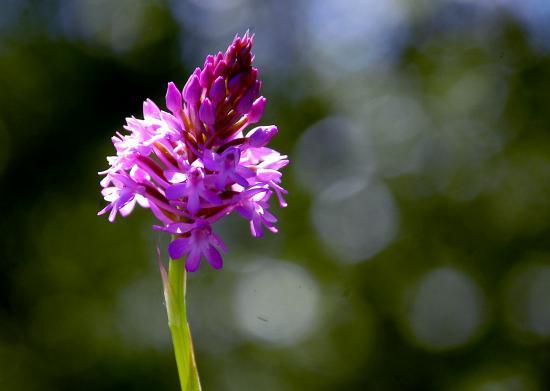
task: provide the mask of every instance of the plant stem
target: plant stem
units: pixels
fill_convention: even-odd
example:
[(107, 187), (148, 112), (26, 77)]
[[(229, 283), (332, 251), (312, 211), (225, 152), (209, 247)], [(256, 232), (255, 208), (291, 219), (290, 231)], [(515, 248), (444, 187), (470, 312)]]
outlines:
[(187, 322), (186, 307), (185, 296), (186, 298), (186, 272), (184, 266), (184, 259), (178, 260), (170, 260), (169, 265), (168, 277), (165, 271), (163, 276), (165, 291), (165, 297), (168, 316), (168, 321), (172, 337), (180, 382), (182, 391), (201, 391), (199, 378), (194, 356), (193, 348), (189, 326)]

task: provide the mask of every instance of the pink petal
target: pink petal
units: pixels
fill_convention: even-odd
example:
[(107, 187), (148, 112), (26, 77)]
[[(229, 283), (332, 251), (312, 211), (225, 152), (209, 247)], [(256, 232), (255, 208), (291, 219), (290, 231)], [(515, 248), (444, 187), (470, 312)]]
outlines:
[(160, 110), (157, 106), (151, 99), (147, 99), (143, 104), (143, 111), (144, 117), (159, 118), (160, 116)]

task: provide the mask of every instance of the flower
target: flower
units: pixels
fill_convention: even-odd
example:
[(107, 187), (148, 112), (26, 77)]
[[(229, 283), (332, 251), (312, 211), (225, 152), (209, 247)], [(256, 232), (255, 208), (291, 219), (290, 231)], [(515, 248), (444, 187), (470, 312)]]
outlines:
[(267, 100), (260, 95), (261, 83), (258, 79), (258, 70), (252, 66), (253, 58), (251, 51), (254, 37), (247, 32), (241, 38), (238, 34), (225, 52), (206, 56), (203, 68), (196, 68), (180, 92), (174, 82), (168, 83), (165, 102), (167, 111), (162, 110), (148, 98), (143, 105), (143, 119), (127, 118), (125, 129), (127, 134), (117, 133), (112, 139), (117, 155), (108, 157), (109, 168), (99, 173), (104, 176), (100, 183), (103, 188), (102, 193), (108, 205), (97, 214), (109, 214), (109, 221), (114, 221), (118, 212), (123, 216), (130, 214), (136, 204), (150, 209), (162, 225), (154, 225), (154, 229), (170, 233), (175, 239), (169, 244), (168, 251), (172, 259), (178, 259), (186, 255), (185, 267), (190, 272), (198, 269), (203, 258), (215, 269), (221, 268), (223, 263), (220, 251), (225, 251), (225, 246), (212, 228), (212, 224), (235, 211), (249, 221), (252, 236), (263, 236), (263, 226), (272, 232), (277, 232), (275, 225), (277, 219), (268, 211), (270, 198), (275, 193), (281, 207), (287, 206), (283, 196), (288, 192), (280, 186), (282, 175), (279, 170), (288, 164), (287, 157), (266, 146), (279, 130), (274, 125), (257, 127), (247, 131), (248, 126), (258, 122), (262, 116)]

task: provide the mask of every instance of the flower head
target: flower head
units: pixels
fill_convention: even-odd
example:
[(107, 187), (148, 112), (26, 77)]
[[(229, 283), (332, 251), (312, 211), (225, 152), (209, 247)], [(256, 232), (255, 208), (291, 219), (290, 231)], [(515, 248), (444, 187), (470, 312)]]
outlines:
[(286, 206), (283, 196), (288, 192), (280, 186), (282, 174), (278, 171), (289, 163), (286, 157), (266, 146), (277, 133), (277, 126), (260, 126), (244, 133), (248, 126), (259, 122), (266, 104), (266, 99), (260, 95), (261, 82), (258, 78), (258, 70), (252, 66), (253, 58), (251, 51), (254, 38), (247, 33), (241, 37), (237, 35), (225, 53), (206, 56), (203, 68), (196, 68), (181, 91), (173, 82), (168, 83), (165, 105), (168, 111), (162, 110), (148, 98), (143, 105), (143, 119), (129, 118), (125, 127), (129, 134), (117, 133), (112, 139), (117, 155), (106, 158), (110, 167), (99, 174), (105, 175), (101, 182), (104, 198), (109, 204), (97, 214), (109, 213), (109, 220), (113, 222), (118, 212), (124, 217), (132, 211), (136, 203), (145, 208), (149, 208), (162, 224), (154, 226), (155, 229), (171, 233), (175, 237), (168, 249), (172, 260), (187, 256), (185, 266), (188, 271), (196, 271), (204, 257), (213, 268), (221, 268), (223, 261), (219, 250), (225, 251), (225, 246), (212, 229), (212, 224), (235, 210), (249, 221), (253, 236), (262, 236), (264, 227), (273, 232), (277, 232), (275, 225), (277, 219), (268, 211), (271, 194), (275, 194), (281, 206)]

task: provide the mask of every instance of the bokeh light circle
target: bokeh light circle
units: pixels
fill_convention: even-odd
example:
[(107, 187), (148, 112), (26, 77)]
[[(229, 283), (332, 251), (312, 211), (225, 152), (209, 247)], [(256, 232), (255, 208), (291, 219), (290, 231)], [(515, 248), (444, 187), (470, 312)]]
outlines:
[(254, 339), (279, 345), (287, 346), (299, 342), (310, 334), (317, 318), (320, 292), (317, 283), (307, 271), (298, 265), (291, 263), (266, 259), (257, 261), (252, 269), (244, 274), (236, 289), (235, 296), (235, 311), (238, 325), (245, 335)]
[(442, 267), (431, 271), (425, 275), (419, 280), (409, 303), (408, 314), (409, 327), (414, 341), (428, 349), (441, 350), (456, 348), (468, 342), (477, 334), (485, 319), (484, 306), (484, 298), (481, 290), (472, 279), (462, 272), (450, 267)]
[(516, 329), (530, 334), (537, 337), (546, 339), (550, 338), (550, 265), (541, 263), (536, 263), (525, 266), (519, 270), (513, 269), (510, 273), (506, 287), (506, 291), (505, 295), (506, 299), (505, 304), (508, 319)]
[(323, 245), (330, 249), (341, 261), (353, 263), (367, 259), (375, 255), (386, 247), (397, 235), (399, 221), (398, 212), (392, 194), (384, 184), (373, 179), (369, 180), (363, 178), (351, 177), (335, 183), (316, 198), (311, 211), (311, 218), (315, 229)]
[(372, 171), (370, 154), (364, 133), (352, 123), (340, 117), (329, 117), (314, 124), (303, 133), (298, 141), (292, 154), (293, 158), (292, 168), (298, 184), (305, 190), (311, 193), (316, 194), (344, 176), (361, 175)]

